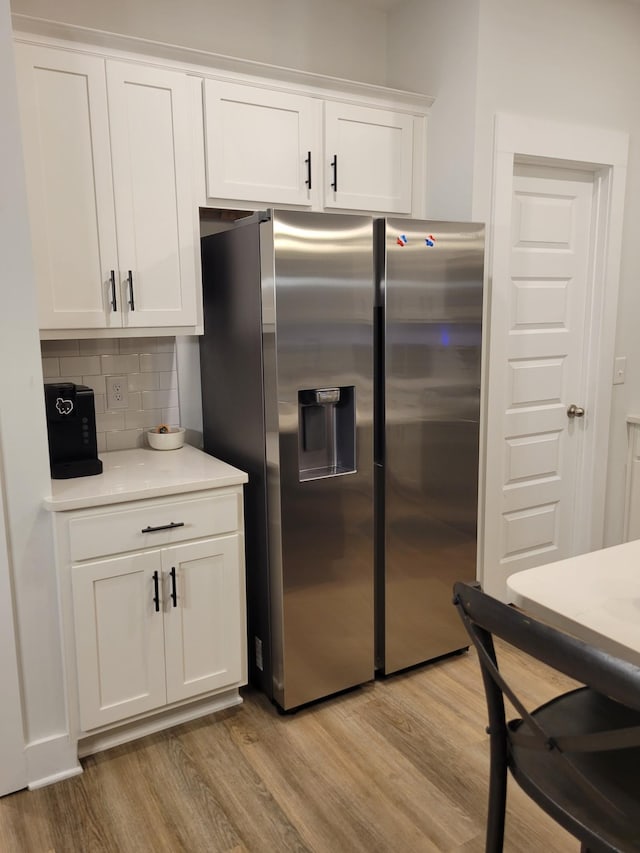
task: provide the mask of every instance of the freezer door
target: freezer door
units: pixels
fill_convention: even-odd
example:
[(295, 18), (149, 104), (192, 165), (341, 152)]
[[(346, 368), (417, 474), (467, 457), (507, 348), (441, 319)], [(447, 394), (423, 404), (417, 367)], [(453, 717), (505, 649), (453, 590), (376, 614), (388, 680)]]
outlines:
[(272, 230), (272, 250), (263, 239), (263, 329), (268, 465), (274, 698), (286, 710), (369, 680), (374, 677), (373, 570), (373, 314), (374, 285), (372, 245), (373, 223), (370, 217), (277, 210), (262, 231)]
[(414, 221), (390, 219), (378, 225), (385, 231), (379, 299), (384, 306), (384, 388), (382, 457), (384, 488), (384, 577), (378, 588), (384, 614), (378, 639), (378, 655), (387, 674), (462, 648), (468, 644), (451, 600), (453, 581), (476, 579), (476, 546), (484, 227), (477, 224)]

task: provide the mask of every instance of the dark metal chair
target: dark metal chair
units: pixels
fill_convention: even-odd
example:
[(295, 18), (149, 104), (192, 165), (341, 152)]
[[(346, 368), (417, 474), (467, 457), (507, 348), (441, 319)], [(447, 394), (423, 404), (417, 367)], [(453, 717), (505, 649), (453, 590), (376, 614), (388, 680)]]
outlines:
[[(548, 626), (483, 593), (478, 585), (455, 583), (454, 602), (478, 655), (488, 706), (491, 763), (486, 848), (487, 853), (499, 853), (503, 847), (508, 769), (519, 786), (546, 812), (581, 842), (581, 851), (640, 851), (640, 668)], [(493, 640), (494, 636), (584, 685), (554, 698), (535, 710), (527, 710), (499, 671)], [(506, 722), (504, 697), (507, 697), (521, 718)]]

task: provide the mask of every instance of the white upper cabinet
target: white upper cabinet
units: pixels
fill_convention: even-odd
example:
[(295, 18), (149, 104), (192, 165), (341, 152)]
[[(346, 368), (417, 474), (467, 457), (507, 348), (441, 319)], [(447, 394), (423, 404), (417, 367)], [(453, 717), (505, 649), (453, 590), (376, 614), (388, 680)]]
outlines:
[(39, 308), (39, 325), (42, 330), (188, 326), (196, 324), (195, 219), (193, 196), (189, 100), (186, 74), (57, 49), (18, 43), (16, 52), (25, 162)]
[(204, 78), (204, 121), (206, 164), (206, 204), (211, 207), (226, 206), (228, 200), (251, 206), (255, 204), (297, 206), (318, 210), (339, 208), (352, 211), (422, 215), (423, 182), (422, 159), (419, 149), (424, 143), (424, 115), (387, 109), (380, 105), (363, 105), (329, 100), (318, 94), (297, 93)]
[(325, 162), (324, 207), (412, 214), (413, 148), (414, 118), (410, 115), (380, 109), (334, 102), (325, 102), (324, 150)]
[(112, 273), (114, 281), (119, 272), (116, 239), (104, 62), (101, 58), (29, 45), (16, 44), (17, 72), (35, 272), (38, 290), (39, 322), (41, 328), (102, 328), (122, 325), (120, 310), (112, 311)]
[(182, 326), (195, 324), (195, 276), (193, 192), (190, 161), (191, 149), (189, 98), (186, 74), (121, 62), (107, 61), (106, 66), (118, 246), (124, 299), (123, 325), (128, 326)]
[(206, 177), (208, 198), (251, 200), (272, 204), (312, 205), (313, 183), (318, 180), (319, 163), (318, 130), (320, 126), (321, 103), (311, 98), (254, 86), (204, 79), (204, 96), (206, 136)]

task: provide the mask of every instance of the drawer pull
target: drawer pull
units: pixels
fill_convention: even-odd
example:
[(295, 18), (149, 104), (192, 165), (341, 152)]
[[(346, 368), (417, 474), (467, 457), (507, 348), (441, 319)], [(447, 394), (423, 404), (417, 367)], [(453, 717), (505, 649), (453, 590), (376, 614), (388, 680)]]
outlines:
[(173, 607), (177, 607), (177, 599), (176, 576), (176, 570), (173, 566), (170, 571), (171, 580), (172, 586), (171, 596)]
[(154, 590), (154, 595), (153, 600), (155, 607), (155, 612), (160, 612), (159, 587), (159, 574), (157, 570), (153, 572)]
[(172, 522), (168, 524), (160, 526), (148, 526), (142, 529), (140, 533), (148, 533), (171, 529), (182, 527), (184, 526), (184, 522), (176, 523)]

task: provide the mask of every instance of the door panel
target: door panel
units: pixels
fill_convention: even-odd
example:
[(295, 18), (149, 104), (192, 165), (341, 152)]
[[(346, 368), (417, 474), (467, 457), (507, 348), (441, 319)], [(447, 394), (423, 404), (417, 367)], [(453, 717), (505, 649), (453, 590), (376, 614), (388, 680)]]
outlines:
[[(325, 105), (325, 184), (324, 207), (379, 211), (390, 213), (411, 213), (413, 146), (413, 116), (382, 110), (328, 102)], [(331, 164), (337, 156), (337, 164)]]
[(158, 550), (141, 554), (73, 566), (71, 570), (75, 635), (83, 640), (76, 645), (81, 728), (86, 731), (163, 705), (166, 701), (164, 663), (162, 602), (157, 611), (154, 604), (154, 571), (160, 572), (160, 558)]
[[(312, 200), (311, 189), (320, 166), (315, 131), (320, 102), (308, 97), (237, 84), (204, 80), (205, 102), (207, 177), (207, 193), (210, 198), (250, 199), (272, 204), (310, 205)], [(311, 173), (311, 188), (308, 182)]]
[[(270, 561), (275, 700), (286, 710), (374, 678), (373, 597), (373, 428), (373, 285), (372, 220), (368, 217), (278, 210), (273, 222), (273, 262), (271, 279), (263, 266), (263, 323), (270, 307), (278, 322), (265, 346), (264, 364), (269, 482)], [(315, 399), (314, 389), (340, 389), (340, 399), (334, 411), (311, 405), (320, 421), (314, 425), (307, 417), (306, 405)], [(323, 456), (324, 471), (310, 479), (306, 461)], [(271, 223), (263, 223), (263, 245)], [(335, 417), (336, 433), (326, 420)], [(351, 464), (339, 465), (348, 456)], [(273, 302), (269, 303), (269, 280)]]
[(110, 301), (110, 272), (118, 270), (104, 59), (31, 45), (17, 44), (15, 48), (32, 239), (39, 305), (39, 326), (48, 329), (99, 328), (121, 325), (121, 313), (113, 310)]
[[(172, 547), (161, 552), (166, 588), (165, 646), (167, 689), (167, 701), (171, 702), (237, 684), (247, 678), (242, 671), (242, 654), (245, 626), (240, 614), (244, 613), (244, 585), (241, 578), (240, 538), (237, 534), (202, 542)], [(175, 570), (175, 605), (170, 595), (173, 591), (172, 570)]]
[[(120, 264), (121, 299), (126, 307), (124, 326), (168, 326), (191, 325), (195, 323), (194, 217), (191, 201), (191, 158), (189, 99), (186, 74), (109, 61), (107, 70), (117, 230)], [(133, 303), (127, 275), (130, 269), (133, 280)]]
[(486, 564), (491, 592), (498, 593), (510, 573), (572, 555), (576, 520), (574, 510), (578, 464), (584, 432), (589, 426), (589, 417), (569, 419), (566, 412), (570, 404), (582, 404), (586, 392), (583, 372), (593, 186), (592, 174), (520, 164), (514, 170), (508, 281), (504, 282), (509, 327), (492, 331), (493, 335), (504, 336), (504, 362), (490, 367), (503, 373), (502, 389), (490, 412), (489, 442), (495, 441), (490, 419), (500, 430), (501, 453), (496, 454), (497, 469), (488, 472), (488, 483), (494, 482), (496, 491), (488, 494), (500, 499), (498, 513), (486, 520), (493, 533), (487, 537)]

